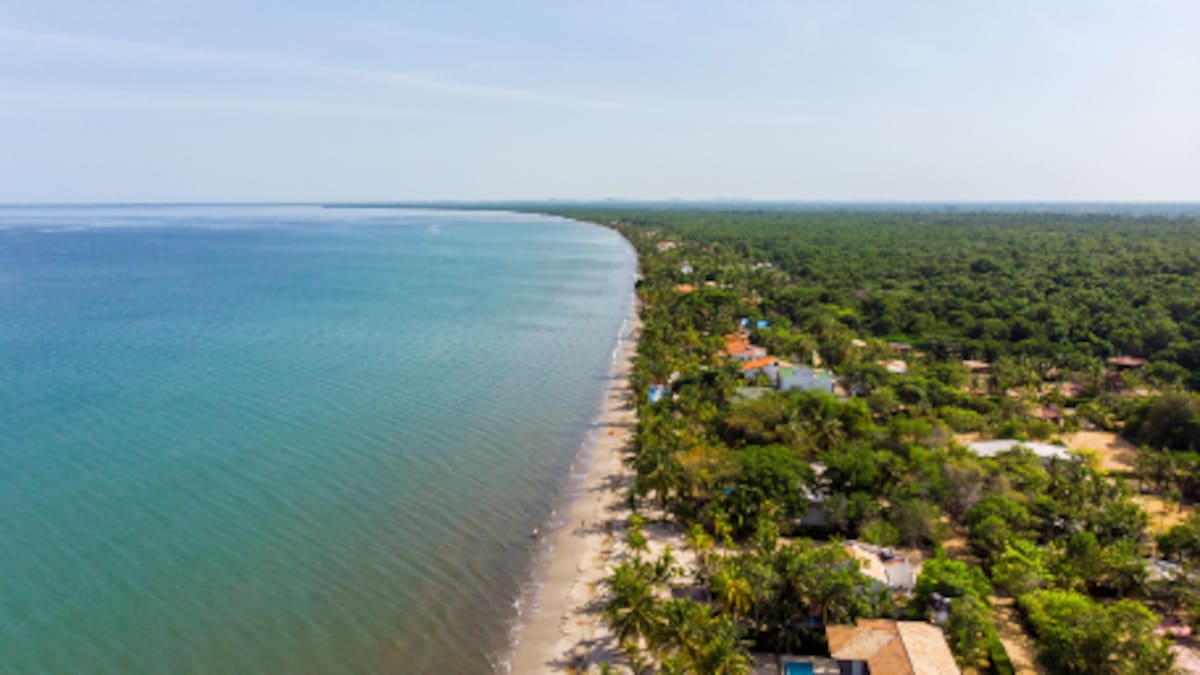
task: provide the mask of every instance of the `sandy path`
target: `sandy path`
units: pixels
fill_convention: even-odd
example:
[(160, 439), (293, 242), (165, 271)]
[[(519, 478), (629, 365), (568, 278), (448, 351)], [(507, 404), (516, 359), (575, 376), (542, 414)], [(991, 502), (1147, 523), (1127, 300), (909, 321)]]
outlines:
[(616, 644), (600, 621), (601, 597), (600, 583), (621, 552), (619, 544), (629, 512), (622, 497), (633, 475), (623, 464), (623, 451), (630, 439), (636, 422), (636, 412), (630, 405), (629, 377), (641, 328), (636, 305), (629, 338), (625, 341), (607, 398), (591, 462), (581, 495), (571, 507), (565, 525), (557, 535), (544, 586), (537, 600), (537, 608), (529, 617), (519, 639), (512, 664), (512, 674), (585, 672), (589, 665), (616, 660)]
[(1101, 468), (1107, 471), (1117, 473), (1135, 473), (1134, 462), (1138, 451), (1137, 447), (1116, 433), (1099, 431), (1080, 431), (1073, 434), (1064, 434), (1063, 438), (1071, 450), (1091, 450), (1096, 452), (1101, 462)]
[(1048, 672), (1036, 662), (1037, 649), (1032, 638), (1028, 635), (1018, 617), (1015, 602), (1012, 598), (992, 596), (993, 610), (993, 618), (999, 639), (1010, 659), (1017, 675), (1041, 675)]

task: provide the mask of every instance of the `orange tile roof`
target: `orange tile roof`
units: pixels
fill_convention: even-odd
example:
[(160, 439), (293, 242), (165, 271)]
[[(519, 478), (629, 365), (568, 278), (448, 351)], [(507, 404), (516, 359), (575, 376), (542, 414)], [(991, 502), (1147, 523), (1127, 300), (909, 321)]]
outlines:
[(726, 342), (726, 352), (731, 355), (740, 354), (744, 353), (750, 350), (752, 345), (749, 342), (748, 338), (738, 333), (731, 333), (723, 336)]
[(742, 371), (744, 372), (776, 364), (777, 360), (775, 357), (768, 356), (749, 361), (743, 364)]
[(830, 625), (826, 627), (827, 641), (831, 656), (837, 660), (866, 661), (871, 673), (885, 673), (897, 675), (955, 675), (961, 672), (954, 661), (941, 629), (933, 625), (921, 622), (859, 619), (855, 626), (843, 625)]

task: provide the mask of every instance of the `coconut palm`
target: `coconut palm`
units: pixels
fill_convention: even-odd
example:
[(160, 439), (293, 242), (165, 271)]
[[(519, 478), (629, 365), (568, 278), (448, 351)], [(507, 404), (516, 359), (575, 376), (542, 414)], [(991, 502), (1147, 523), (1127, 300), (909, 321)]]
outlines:
[(659, 600), (654, 591), (651, 565), (637, 560), (629, 560), (614, 568), (612, 575), (604, 581), (612, 593), (612, 598), (604, 608), (604, 618), (621, 644), (629, 644), (635, 647), (655, 634), (659, 624)]

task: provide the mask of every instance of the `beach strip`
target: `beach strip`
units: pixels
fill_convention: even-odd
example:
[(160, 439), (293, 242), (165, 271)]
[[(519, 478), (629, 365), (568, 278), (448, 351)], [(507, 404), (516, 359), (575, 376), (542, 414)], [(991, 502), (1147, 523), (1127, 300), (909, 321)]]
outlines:
[(641, 331), (639, 309), (635, 300), (628, 337), (621, 346), (610, 387), (607, 391), (589, 466), (580, 496), (572, 505), (561, 529), (556, 533), (543, 587), (519, 637), (510, 671), (515, 674), (583, 672), (596, 663), (615, 660), (616, 644), (601, 621), (602, 583), (620, 550), (620, 540), (629, 512), (623, 497), (633, 475), (623, 463), (624, 451), (632, 436), (636, 422), (636, 408), (631, 403), (630, 376)]

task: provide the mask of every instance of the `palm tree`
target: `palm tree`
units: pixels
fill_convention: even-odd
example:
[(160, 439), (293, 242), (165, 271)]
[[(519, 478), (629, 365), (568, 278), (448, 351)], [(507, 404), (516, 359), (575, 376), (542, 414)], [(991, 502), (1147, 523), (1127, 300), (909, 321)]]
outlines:
[(743, 675), (750, 672), (753, 661), (749, 654), (747, 642), (740, 638), (736, 624), (731, 617), (721, 617), (711, 622), (709, 629), (709, 639), (704, 645), (695, 672), (716, 675)]
[(675, 598), (666, 602), (661, 611), (662, 622), (653, 640), (653, 649), (661, 655), (673, 657), (685, 663), (695, 663), (704, 645), (707, 630), (711, 621), (707, 607), (690, 600)]
[(749, 582), (735, 572), (726, 567), (713, 575), (711, 585), (713, 593), (718, 600), (724, 612), (728, 613), (734, 619), (747, 613), (754, 604), (754, 594)]
[(605, 582), (614, 595), (603, 610), (604, 618), (621, 644), (629, 644), (635, 648), (656, 633), (659, 625), (659, 600), (655, 594), (651, 578), (652, 572), (650, 564), (631, 559), (617, 566)]

